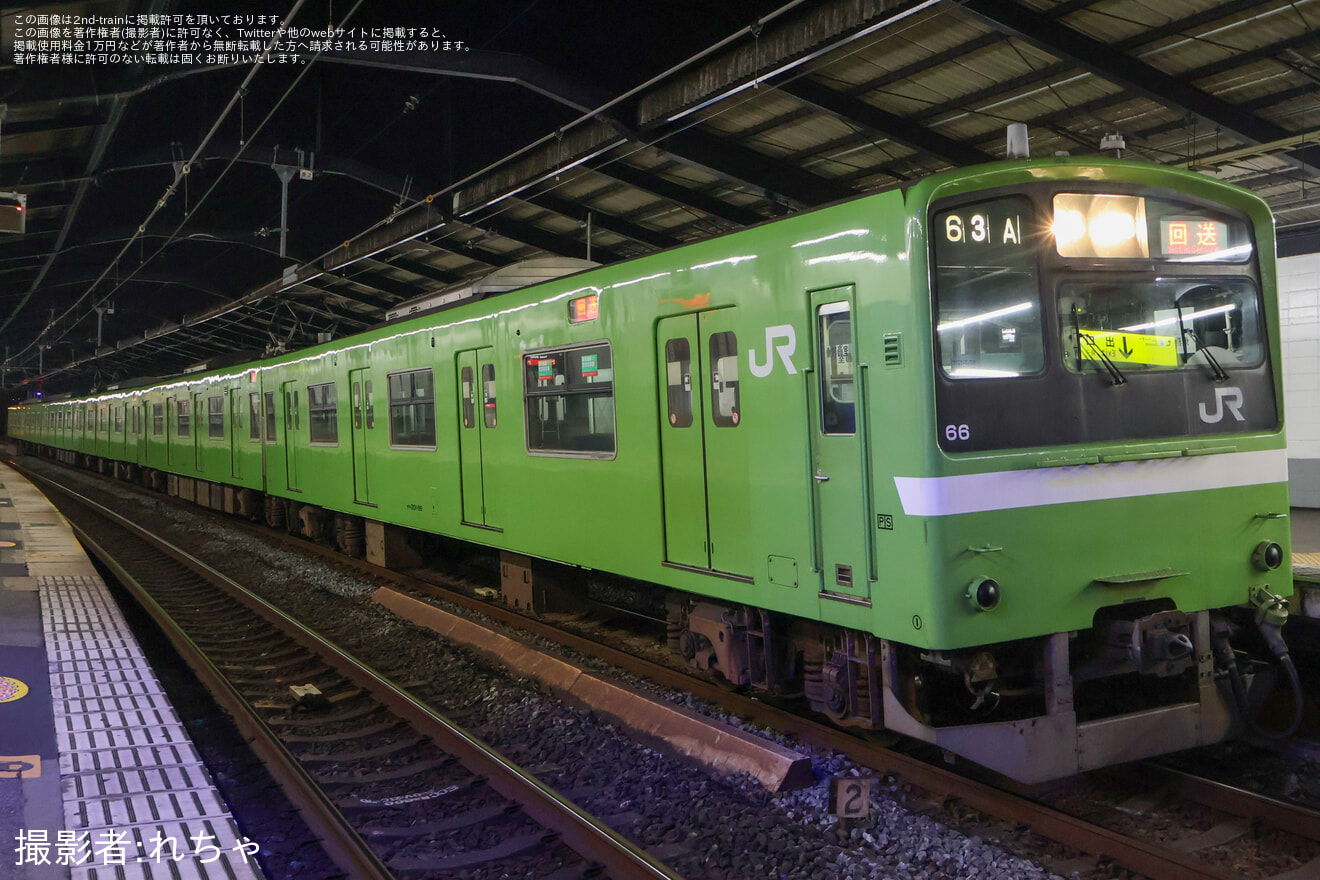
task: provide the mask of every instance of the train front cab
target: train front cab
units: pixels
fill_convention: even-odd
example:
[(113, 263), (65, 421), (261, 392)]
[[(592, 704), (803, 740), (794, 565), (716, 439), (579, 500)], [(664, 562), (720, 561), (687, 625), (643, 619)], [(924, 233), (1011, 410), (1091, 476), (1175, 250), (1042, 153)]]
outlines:
[(1228, 677), (1216, 649), (1251, 647), (1257, 620), (1288, 593), (1288, 507), (1271, 220), (1263, 205), (1247, 194), (1190, 176), (1128, 163), (1100, 163), (1092, 168), (1001, 170), (948, 185), (919, 185), (909, 197), (928, 206), (935, 453), (928, 471), (894, 479), (904, 516), (920, 518), (929, 551), (931, 589), (905, 613), (880, 621), (884, 724), (1029, 783), (1219, 740), (1241, 732), (1251, 699), (1270, 684), (1270, 675)]

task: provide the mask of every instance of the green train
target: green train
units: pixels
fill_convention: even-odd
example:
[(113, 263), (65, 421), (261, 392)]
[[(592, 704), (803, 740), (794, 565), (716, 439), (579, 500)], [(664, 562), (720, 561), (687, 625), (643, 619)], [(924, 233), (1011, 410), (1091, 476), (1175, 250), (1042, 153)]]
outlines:
[(1224, 739), (1243, 729), (1247, 703), (1271, 682), (1270, 642), (1291, 591), (1287, 478), (1272, 215), (1257, 196), (1198, 174), (1116, 159), (1052, 157), (962, 169), (712, 239), (396, 321), (360, 335), (252, 363), (10, 410), (10, 432), (33, 449), (119, 469), (154, 485), (210, 487), (250, 516), (333, 516), (341, 532), (414, 530), (482, 544), (502, 552), (636, 580), (667, 591), (673, 644), (692, 662), (752, 688), (800, 694), (839, 724), (896, 730), (1028, 783)]

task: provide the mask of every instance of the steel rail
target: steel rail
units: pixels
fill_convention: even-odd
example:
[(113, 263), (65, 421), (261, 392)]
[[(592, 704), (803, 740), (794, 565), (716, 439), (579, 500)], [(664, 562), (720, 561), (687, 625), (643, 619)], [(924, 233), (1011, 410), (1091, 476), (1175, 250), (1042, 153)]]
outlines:
[[(394, 876), (379, 859), (305, 769), (264, 722), (255, 710), (188, 635), (111, 553), (74, 521), (68, 522), (79, 542), (105, 565), (119, 582), (147, 612), (220, 706), (228, 712), (255, 755), (260, 759), (316, 836), (332, 861), (349, 876), (366, 880), (393, 880)], [(52, 483), (61, 492), (68, 492)]]
[(1314, 841), (1320, 841), (1320, 812), (1195, 775), (1175, 768), (1147, 762), (1136, 768), (1120, 768), (1104, 772), (1127, 782), (1139, 782), (1147, 786), (1160, 786), (1172, 789), (1181, 797), (1229, 814), (1260, 821), (1271, 827)]
[[(50, 485), (194, 571), (210, 583), (234, 596), (253, 612), (326, 661), (343, 676), (363, 688), (478, 775), (486, 779), (491, 788), (522, 807), (528, 816), (556, 833), (574, 851), (603, 865), (614, 880), (683, 880), (677, 874), (567, 800), (426, 705), (288, 615), (176, 545), (171, 544), (106, 507), (50, 479), (14, 465), (30, 479)], [(349, 871), (350, 876), (390, 878), (388, 870), (381, 874)], [(107, 551), (89, 539), (89, 544), (102, 559), (109, 555)], [(118, 577), (123, 568), (108, 562)], [(212, 665), (208, 677), (220, 674)], [(165, 612), (156, 605), (153, 615)], [(81, 539), (86, 533), (77, 528)]]
[[(229, 523), (252, 535), (271, 540), (285, 548), (357, 569), (368, 576), (389, 580), (423, 597), (437, 598), (491, 618), (502, 625), (559, 643), (577, 652), (607, 662), (666, 687), (686, 691), (753, 722), (798, 738), (805, 745), (833, 750), (879, 772), (897, 775), (939, 798), (955, 801), (1007, 822), (1029, 826), (1034, 832), (1093, 856), (1106, 859), (1156, 880), (1235, 880), (1236, 875), (1206, 864), (1191, 855), (1160, 844), (1137, 840), (1002, 789), (863, 740), (839, 728), (808, 719), (679, 671), (563, 630), (552, 625), (416, 577), (381, 567), (311, 542), (239, 520), (226, 518)], [(169, 496), (165, 499), (185, 509), (200, 510), (197, 506)]]
[[(867, 742), (840, 729), (802, 717), (681, 672), (515, 612), (445, 588), (425, 580), (368, 563), (295, 537), (272, 533), (282, 546), (351, 566), (370, 575), (391, 580), (425, 597), (429, 595), (484, 615), (504, 625), (562, 644), (581, 654), (602, 660), (667, 687), (683, 690), (763, 726), (797, 737), (803, 744), (837, 751), (880, 772), (894, 774), (939, 797), (954, 800), (1010, 823), (1029, 825), (1034, 832), (1097, 857), (1107, 858), (1155, 880), (1234, 880), (1235, 875), (1210, 866), (1183, 852), (1162, 845), (1137, 840), (952, 771)], [(273, 535), (269, 530), (244, 524), (255, 534)]]

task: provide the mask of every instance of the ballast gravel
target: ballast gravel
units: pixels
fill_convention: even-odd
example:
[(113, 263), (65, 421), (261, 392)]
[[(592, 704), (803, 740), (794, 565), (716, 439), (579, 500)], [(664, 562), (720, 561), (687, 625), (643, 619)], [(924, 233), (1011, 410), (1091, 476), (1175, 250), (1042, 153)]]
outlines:
[[(811, 755), (817, 783), (803, 790), (770, 793), (749, 776), (713, 777), (686, 761), (636, 743), (614, 725), (558, 702), (531, 682), (511, 678), (461, 646), (449, 644), (430, 631), (406, 623), (369, 600), (376, 585), (346, 575), (309, 558), (271, 547), (226, 527), (212, 515), (176, 507), (132, 488), (113, 486), (96, 477), (28, 458), (24, 464), (52, 475), (179, 544), (239, 582), (249, 584), (290, 613), (396, 679), (412, 682), (414, 692), (588, 810), (690, 880), (885, 878), (892, 880), (1035, 880), (1052, 876), (1042, 867), (906, 808), (892, 786), (873, 784), (868, 819), (842, 823), (828, 812), (830, 778), (862, 772), (844, 757), (830, 752)], [(458, 877), (482, 877), (479, 868)], [(679, 694), (668, 699), (695, 703)]]

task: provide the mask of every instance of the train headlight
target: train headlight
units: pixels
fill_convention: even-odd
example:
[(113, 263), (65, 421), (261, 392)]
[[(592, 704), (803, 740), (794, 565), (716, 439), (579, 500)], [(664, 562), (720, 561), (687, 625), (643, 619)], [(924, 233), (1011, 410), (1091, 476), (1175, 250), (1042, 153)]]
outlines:
[(1284, 556), (1282, 547), (1278, 543), (1266, 541), (1262, 541), (1255, 548), (1252, 555), (1252, 562), (1259, 569), (1265, 571), (1272, 571), (1278, 569), (1282, 564)]
[(973, 609), (979, 612), (990, 611), (998, 605), (1001, 597), (1001, 591), (998, 582), (992, 578), (986, 577), (977, 577), (969, 585), (965, 593), (965, 597)]
[(1062, 257), (1094, 258), (1148, 258), (1149, 250), (1145, 199), (1139, 196), (1099, 193), (1059, 193), (1054, 196), (1052, 231), (1056, 240), (1056, 250)]

